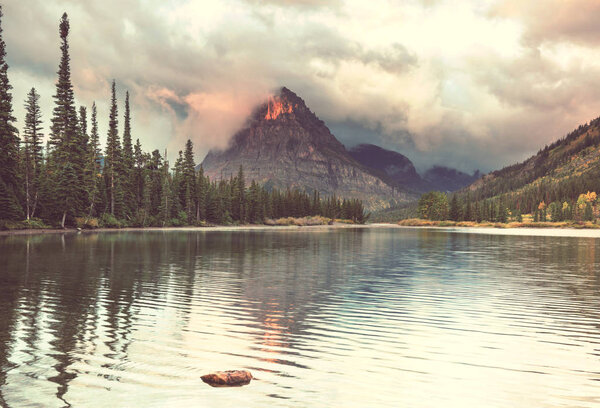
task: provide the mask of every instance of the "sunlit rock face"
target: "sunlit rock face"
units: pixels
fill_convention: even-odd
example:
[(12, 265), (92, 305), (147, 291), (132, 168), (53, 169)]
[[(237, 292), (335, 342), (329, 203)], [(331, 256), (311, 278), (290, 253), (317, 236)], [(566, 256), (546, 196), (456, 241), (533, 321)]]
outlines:
[(223, 151), (210, 151), (202, 163), (205, 173), (212, 179), (228, 178), (236, 174), (242, 164), (247, 181), (254, 180), (271, 188), (298, 188), (310, 191), (318, 190), (322, 195), (335, 195), (347, 198), (358, 198), (364, 201), (369, 209), (385, 208), (393, 201), (406, 201), (415, 197), (393, 188), (351, 157), (345, 148), (335, 137), (326, 126), (306, 105), (303, 100), (290, 90), (284, 87), (255, 110), (244, 127), (233, 138), (228, 148)]
[[(265, 116), (265, 120), (274, 120), (278, 118), (282, 114), (288, 113), (292, 113), (293, 107), (291, 103), (287, 99), (282, 97), (278, 95), (269, 97), (267, 104), (267, 113)], [(296, 103), (296, 109), (298, 106)]]

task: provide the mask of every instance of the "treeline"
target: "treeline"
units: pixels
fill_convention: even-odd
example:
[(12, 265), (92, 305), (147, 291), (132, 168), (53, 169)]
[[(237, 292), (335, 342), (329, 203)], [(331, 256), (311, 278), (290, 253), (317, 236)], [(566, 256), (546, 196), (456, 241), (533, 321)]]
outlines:
[(297, 217), (320, 215), (330, 218), (345, 218), (361, 223), (366, 220), (362, 203), (357, 200), (343, 200), (335, 197), (321, 198), (317, 192), (267, 190), (253, 181), (247, 188), (242, 167), (236, 176), (226, 180), (212, 181), (196, 168), (190, 139), (171, 169), (165, 155), (156, 150), (150, 153), (143, 152), (139, 139), (132, 143), (131, 115), (128, 91), (124, 103), (123, 132), (120, 137), (115, 81), (112, 86), (106, 145), (104, 153), (100, 145), (96, 104), (92, 104), (89, 122), (87, 107), (76, 108), (71, 76), (68, 36), (70, 27), (66, 12), (62, 17), (59, 26), (61, 56), (49, 137), (45, 149), (39, 96), (35, 88), (31, 89), (25, 102), (26, 113), (22, 141), (13, 123), (11, 86), (7, 74), (6, 51), (0, 23), (0, 220), (25, 220), (28, 225), (45, 222), (55, 225), (75, 225), (84, 227), (155, 226), (170, 226), (259, 222), (268, 218)]
[(503, 197), (474, 201), (469, 194), (454, 193), (450, 199), (446, 194), (434, 191), (421, 195), (418, 206), (418, 213), (421, 218), (437, 221), (442, 220), (462, 221), (485, 222), (483, 221), (504, 223), (511, 222), (523, 222), (523, 217), (527, 214), (532, 222), (596, 221), (600, 214), (596, 192), (590, 191), (578, 195), (576, 200), (554, 201), (547, 203), (542, 200), (529, 212), (522, 212), (517, 203)]
[(528, 221), (595, 221), (600, 215), (595, 192), (600, 191), (600, 159), (598, 155), (598, 149), (600, 145), (600, 118), (596, 118), (588, 124), (582, 125), (564, 137), (540, 150), (536, 155), (521, 163), (506, 167), (483, 177), (476, 186), (464, 189), (449, 196), (434, 192), (423, 195), (420, 202), (419, 217), (438, 220), (508, 222), (522, 220), (525, 214)]
[(583, 169), (572, 168), (568, 174), (555, 178), (549, 176), (559, 168), (569, 168), (574, 158), (585, 158), (590, 152), (590, 148), (600, 146), (600, 118), (596, 118), (588, 124), (582, 125), (564, 137), (543, 148), (534, 156), (524, 162), (512, 165), (491, 173), (483, 178), (483, 182), (473, 191), (463, 191), (459, 193), (463, 200), (469, 199), (473, 202), (480, 202), (490, 199), (499, 205), (499, 201), (493, 199), (502, 196), (511, 209), (517, 209), (524, 213), (533, 213), (541, 202), (549, 203), (556, 202), (568, 202), (572, 204), (577, 201), (580, 194), (590, 191), (600, 191), (600, 166), (583, 165)]

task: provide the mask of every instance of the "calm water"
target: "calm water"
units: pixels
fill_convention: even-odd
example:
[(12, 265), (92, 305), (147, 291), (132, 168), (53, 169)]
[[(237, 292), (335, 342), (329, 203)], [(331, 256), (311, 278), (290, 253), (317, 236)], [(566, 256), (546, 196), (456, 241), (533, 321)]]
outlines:
[[(344, 230), (123, 232), (60, 235), (0, 237), (0, 406), (17, 407), (449, 407), (600, 407), (600, 240), (588, 238), (509, 236), (412, 229), (348, 229)], [(249, 368), (257, 379), (243, 388), (210, 388), (198, 377), (212, 370)]]

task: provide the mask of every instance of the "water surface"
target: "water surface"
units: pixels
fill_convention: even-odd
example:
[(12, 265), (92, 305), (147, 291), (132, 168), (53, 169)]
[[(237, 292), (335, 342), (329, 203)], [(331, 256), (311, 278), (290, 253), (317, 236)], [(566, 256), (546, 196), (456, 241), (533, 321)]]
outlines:
[[(0, 237), (0, 406), (7, 407), (430, 407), (600, 407), (600, 248), (595, 238), (477, 234), (421, 229), (375, 229), (267, 230), (269, 231), (176, 231), (120, 232)], [(243, 388), (210, 388), (198, 378), (209, 371), (226, 369), (249, 369), (257, 379)]]

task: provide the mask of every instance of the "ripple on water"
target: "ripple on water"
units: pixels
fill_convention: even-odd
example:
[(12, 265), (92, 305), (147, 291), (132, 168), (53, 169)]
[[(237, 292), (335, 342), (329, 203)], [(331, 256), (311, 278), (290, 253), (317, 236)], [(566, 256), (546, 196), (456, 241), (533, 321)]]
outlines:
[[(149, 232), (6, 238), (0, 241), (0, 262), (8, 267), (0, 271), (0, 403), (10, 407), (97, 407), (278, 406), (284, 407), (379, 406), (593, 407), (600, 402), (597, 389), (600, 378), (600, 256), (595, 240), (588, 238), (472, 234), (443, 231), (383, 229), (328, 231)], [(209, 370), (250, 369), (257, 379), (244, 388), (212, 389), (198, 379)]]

